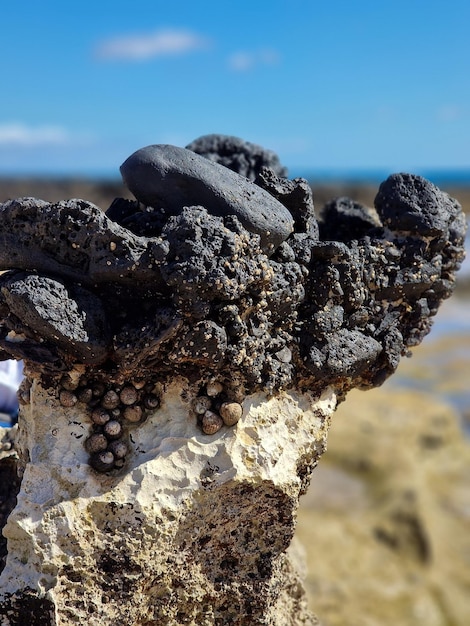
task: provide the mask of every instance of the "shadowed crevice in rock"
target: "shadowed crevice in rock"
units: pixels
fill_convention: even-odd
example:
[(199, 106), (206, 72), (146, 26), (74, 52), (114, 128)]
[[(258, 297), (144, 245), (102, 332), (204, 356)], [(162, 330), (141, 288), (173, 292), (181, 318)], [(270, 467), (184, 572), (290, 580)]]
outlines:
[(0, 575), (4, 567), (7, 554), (7, 543), (5, 538), (2, 534), (2, 530), (5, 525), (9, 515), (16, 504), (16, 498), (20, 488), (21, 480), (18, 475), (18, 460), (13, 453), (0, 459)]
[(38, 593), (30, 589), (26, 589), (22, 592), (17, 594), (8, 594), (4, 599), (0, 599), (0, 616), (5, 619), (8, 626), (24, 626), (28, 624), (31, 626), (56, 626), (57, 622), (55, 618), (55, 608), (52, 601), (44, 597), (40, 597)]

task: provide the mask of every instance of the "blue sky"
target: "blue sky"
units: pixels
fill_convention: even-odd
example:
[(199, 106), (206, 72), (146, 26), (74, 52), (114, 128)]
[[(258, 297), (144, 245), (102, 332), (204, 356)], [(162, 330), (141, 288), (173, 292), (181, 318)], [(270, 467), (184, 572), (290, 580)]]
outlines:
[(182, 146), (201, 135), (214, 132), (235, 135), (275, 150), (292, 173), (364, 169), (421, 171), (442, 168), (470, 168), (470, 3), (466, 0), (321, 1), (311, 0), (206, 1), (106, 0), (6, 2), (1, 2), (0, 75), (0, 174), (119, 174), (118, 167), (135, 149), (154, 143), (171, 143)]

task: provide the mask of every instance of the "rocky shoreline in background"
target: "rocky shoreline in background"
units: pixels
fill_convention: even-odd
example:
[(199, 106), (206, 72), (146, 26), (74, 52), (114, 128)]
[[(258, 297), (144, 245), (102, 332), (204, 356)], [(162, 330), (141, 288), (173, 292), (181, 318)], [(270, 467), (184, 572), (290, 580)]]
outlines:
[[(101, 208), (106, 209), (116, 197), (129, 198), (133, 197), (122, 182), (118, 179), (101, 180), (64, 178), (51, 179), (43, 178), (16, 178), (0, 177), (0, 202), (4, 202), (9, 199), (27, 196), (40, 198), (49, 202), (55, 202), (68, 198), (85, 198)], [(316, 209), (320, 209), (334, 197), (345, 196), (371, 207), (379, 186), (375, 183), (369, 183), (360, 181), (354, 182), (349, 181), (345, 182), (313, 181), (311, 185), (314, 191), (314, 198)], [(465, 213), (470, 217), (470, 186), (442, 186), (440, 188), (459, 201)]]

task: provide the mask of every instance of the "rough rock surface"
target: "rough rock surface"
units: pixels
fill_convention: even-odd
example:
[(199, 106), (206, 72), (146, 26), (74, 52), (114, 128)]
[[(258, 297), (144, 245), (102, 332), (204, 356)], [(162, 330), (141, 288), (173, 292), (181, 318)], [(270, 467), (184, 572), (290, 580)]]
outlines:
[(3, 625), (88, 623), (93, 625), (196, 624), (270, 624), (316, 624), (308, 612), (302, 586), (287, 551), (293, 535), (299, 494), (306, 489), (310, 473), (325, 446), (330, 417), (336, 405), (332, 389), (317, 399), (292, 391), (270, 399), (258, 392), (243, 401), (243, 417), (235, 429), (225, 427), (210, 438), (202, 433), (192, 412), (192, 393), (184, 380), (175, 380), (162, 396), (161, 408), (149, 415), (145, 423), (129, 432), (134, 447), (124, 472), (103, 477), (90, 468), (83, 442), (90, 430), (89, 415), (81, 403), (65, 410), (54, 392), (35, 382), (30, 391), (30, 404), (23, 405), (20, 425), (24, 471), (18, 504), (3, 531), (8, 541), (8, 556), (0, 581), (0, 613)]
[[(297, 502), (324, 447), (329, 414), (350, 389), (376, 387), (395, 371), (400, 359), (427, 334), (441, 301), (450, 296), (463, 254), (465, 223), (459, 205), (426, 180), (410, 175), (392, 175), (379, 189), (375, 213), (342, 200), (326, 210), (318, 225), (311, 192), (303, 179), (288, 180), (262, 164), (254, 182), (189, 150), (158, 146), (158, 170), (154, 177), (155, 147), (129, 159), (122, 169), (140, 201), (117, 199), (106, 214), (82, 199), (51, 204), (29, 197), (0, 204), (0, 266), (11, 271), (0, 276), (0, 358), (24, 358), (26, 378), (19, 394), (21, 405), (18, 440), (20, 488), (17, 505), (4, 527), (8, 552), (0, 583), (2, 626), (20, 625), (36, 614), (44, 625), (65, 626), (79, 618), (95, 624), (313, 624), (305, 609), (301, 586), (286, 552), (294, 529)], [(258, 215), (250, 198), (270, 208)]]
[(311, 485), (301, 504), (297, 534), (307, 552), (308, 573), (305, 585), (310, 603), (321, 621), (332, 626), (355, 626), (359, 623), (386, 626), (446, 625), (467, 626), (470, 613), (470, 514), (470, 442), (462, 432), (458, 417), (448, 404), (430, 394), (399, 388), (394, 385), (367, 393), (352, 392), (345, 403), (338, 408), (328, 438), (328, 451), (315, 471)]
[(263, 167), (267, 167), (277, 175), (283, 177), (287, 177), (287, 169), (283, 167), (275, 153), (260, 146), (243, 140), (237, 137), (217, 134), (208, 134), (200, 137), (189, 144), (186, 148), (226, 167), (251, 180), (255, 180)]
[[(287, 181), (264, 169), (258, 179), (259, 184), (287, 206), (294, 217), (294, 231), (269, 258), (259, 245), (259, 237), (245, 228), (235, 216), (214, 216), (204, 207), (192, 205), (171, 216), (126, 200), (113, 204), (108, 217), (84, 200), (72, 200), (52, 205), (36, 199), (13, 200), (1, 205), (0, 262), (3, 267), (26, 271), (22, 278), (6, 273), (0, 279), (0, 344), (6, 359), (9, 355), (64, 370), (88, 358), (107, 370), (119, 369), (127, 375), (154, 371), (157, 360), (160, 378), (171, 378), (176, 372), (192, 379), (195, 371), (202, 381), (211, 377), (214, 362), (219, 376), (234, 395), (291, 388), (319, 390), (332, 383), (344, 395), (350, 388), (378, 386), (395, 371), (400, 359), (428, 333), (440, 302), (450, 295), (463, 255), (465, 224), (459, 204), (426, 180), (410, 175), (394, 175), (382, 185), (377, 198), (377, 216), (371, 221), (369, 212), (354, 207), (354, 228), (350, 228), (351, 210), (325, 210), (320, 234), (337, 235), (337, 240), (319, 238), (312, 200), (302, 180)], [(64, 295), (62, 306), (36, 308), (34, 316), (24, 303), (39, 301), (39, 279), (31, 276), (32, 269)], [(55, 340), (57, 320), (62, 315), (70, 327)], [(51, 328), (51, 336), (42, 337), (44, 326)], [(422, 223), (424, 234), (413, 225)]]

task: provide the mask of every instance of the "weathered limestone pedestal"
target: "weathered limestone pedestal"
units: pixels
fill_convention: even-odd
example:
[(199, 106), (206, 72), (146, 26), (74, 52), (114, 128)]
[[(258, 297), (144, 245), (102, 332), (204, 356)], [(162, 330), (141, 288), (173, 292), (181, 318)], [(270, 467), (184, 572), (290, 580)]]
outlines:
[(88, 624), (92, 625), (237, 624), (296, 625), (317, 623), (307, 610), (302, 586), (288, 551), (295, 527), (298, 498), (325, 446), (330, 417), (335, 407), (335, 395), (329, 388), (318, 398), (286, 391), (270, 399), (258, 392), (243, 401), (243, 416), (235, 427), (224, 427), (211, 437), (202, 433), (193, 416), (186, 381), (178, 380), (163, 393), (161, 407), (128, 433), (133, 446), (125, 467), (110, 475), (98, 474), (90, 467), (83, 443), (90, 431), (89, 415), (79, 403), (65, 410), (57, 398), (57, 389), (45, 389), (39, 380), (32, 381), (29, 404), (22, 406), (18, 444), (26, 463), (17, 505), (3, 531), (8, 540), (8, 557), (0, 581), (0, 613), (2, 626)]

